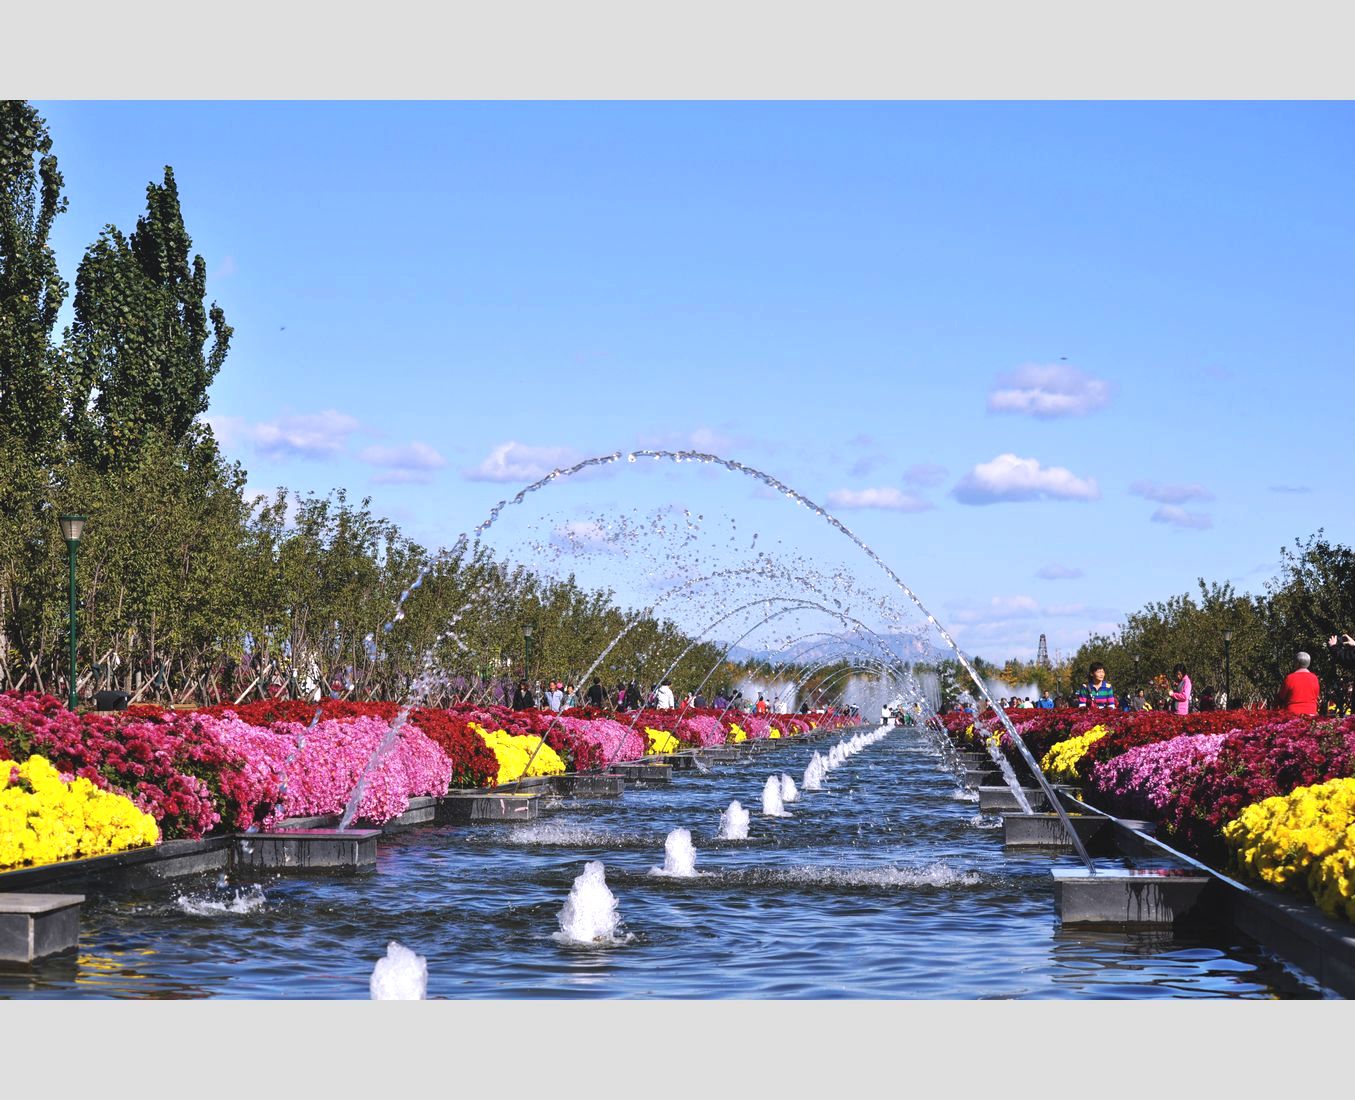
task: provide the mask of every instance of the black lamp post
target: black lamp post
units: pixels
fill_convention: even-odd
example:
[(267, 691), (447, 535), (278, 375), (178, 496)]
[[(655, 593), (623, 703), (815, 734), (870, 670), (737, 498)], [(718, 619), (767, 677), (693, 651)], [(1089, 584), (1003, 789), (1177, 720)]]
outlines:
[(81, 515), (67, 514), (59, 517), (60, 526), (69, 550), (69, 682), (68, 705), (71, 710), (75, 709), (78, 702), (77, 679), (77, 652), (78, 632), (77, 609), (76, 568), (78, 544), (88, 517)]
[(1140, 654), (1134, 654), (1135, 680), (1135, 689), (1141, 686), (1140, 673)]
[(1226, 702), (1225, 709), (1231, 709), (1232, 705), (1232, 697), (1230, 687), (1230, 645), (1232, 638), (1233, 630), (1225, 630), (1223, 634), (1225, 666), (1225, 690)]
[(530, 624), (524, 624), (522, 628), (522, 633), (524, 641), (524, 678), (527, 682), (529, 692), (531, 688), (530, 671), (531, 649), (533, 633), (534, 627)]

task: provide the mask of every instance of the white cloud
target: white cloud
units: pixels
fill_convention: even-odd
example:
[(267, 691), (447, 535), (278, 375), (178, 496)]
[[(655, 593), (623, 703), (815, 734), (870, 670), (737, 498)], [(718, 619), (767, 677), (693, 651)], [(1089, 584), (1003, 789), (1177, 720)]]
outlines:
[(723, 434), (713, 429), (701, 427), (691, 432), (688, 438), (690, 447), (709, 453), (718, 453), (722, 451), (727, 451), (738, 446), (740, 441), (735, 437)]
[(888, 461), (887, 456), (880, 454), (874, 454), (861, 457), (854, 462), (849, 470), (849, 475), (855, 477), (862, 477), (868, 475)]
[(830, 508), (841, 509), (878, 509), (911, 512), (920, 512), (933, 506), (916, 495), (893, 488), (869, 488), (861, 490), (839, 489), (830, 491), (827, 497), (827, 503)]
[(583, 552), (620, 553), (620, 548), (614, 541), (603, 524), (595, 520), (577, 520), (565, 522), (553, 530), (551, 542), (558, 547), (574, 552)]
[(285, 415), (273, 421), (256, 424), (246, 432), (254, 443), (256, 451), (265, 457), (280, 461), (291, 458), (316, 459), (327, 459), (335, 457), (345, 448), (349, 435), (359, 427), (359, 422), (349, 415), (330, 409), (315, 414)]
[(1037, 460), (1004, 453), (987, 463), (979, 464), (956, 485), (951, 494), (959, 502), (972, 505), (1052, 499), (1073, 500), (1095, 500), (1100, 498), (1100, 490), (1095, 480), (1080, 478), (1063, 467), (1042, 468)]
[(742, 446), (743, 440), (736, 436), (708, 427), (698, 427), (690, 431), (684, 431), (644, 434), (637, 437), (641, 449), (664, 450), (691, 450), (726, 457), (731, 452)]
[(910, 486), (926, 488), (939, 486), (944, 480), (947, 472), (945, 468), (939, 465), (923, 463), (911, 466), (903, 473), (903, 481)]
[(1051, 653), (1062, 647), (1076, 648), (1076, 640), (1098, 629), (1104, 631), (1117, 625), (1111, 621), (1118, 613), (1115, 609), (1090, 606), (1083, 603), (1041, 604), (1030, 595), (993, 596), (985, 602), (962, 601), (950, 604), (943, 620), (970, 653), (981, 652), (984, 657), (1001, 660), (1013, 654), (1027, 660), (1034, 658), (1040, 633), (1047, 634)]
[(228, 448), (232, 446), (247, 434), (248, 428), (247, 422), (241, 417), (219, 415), (203, 416), (201, 421), (209, 427), (220, 445)]
[(468, 480), (500, 482), (534, 482), (558, 468), (572, 465), (580, 460), (578, 453), (569, 448), (533, 446), (510, 441), (494, 448), (478, 468), (462, 471)]
[(1213, 500), (1213, 494), (1205, 487), (1196, 483), (1175, 485), (1163, 484), (1145, 480), (1138, 480), (1129, 487), (1129, 493), (1163, 504), (1179, 505), (1193, 500)]
[(1026, 365), (1007, 375), (999, 376), (987, 399), (987, 411), (1022, 414), (1043, 418), (1085, 415), (1108, 404), (1112, 392), (1109, 382), (1088, 375), (1076, 367), (1064, 364)]
[(364, 461), (378, 466), (396, 469), (430, 471), (444, 468), (447, 464), (445, 459), (434, 448), (417, 441), (406, 445), (394, 447), (372, 446), (365, 448), (358, 456)]
[(1037, 578), (1048, 580), (1069, 580), (1081, 578), (1085, 575), (1082, 569), (1058, 564), (1052, 564), (1040, 568), (1036, 574)]
[(1271, 492), (1287, 494), (1305, 494), (1311, 492), (1311, 488), (1307, 486), (1272, 485), (1268, 487)]
[(423, 443), (415, 441), (405, 445), (392, 447), (368, 446), (358, 456), (363, 461), (382, 468), (383, 472), (373, 477), (372, 482), (378, 484), (416, 484), (429, 482), (433, 472), (446, 467), (447, 460), (433, 448)]
[(1015, 596), (994, 596), (985, 604), (964, 603), (952, 605), (953, 609), (950, 614), (950, 620), (955, 623), (970, 626), (984, 622), (1003, 622), (1014, 619), (1027, 619), (1039, 614), (1039, 604), (1034, 598), (1023, 595)]
[(1176, 505), (1162, 505), (1150, 517), (1152, 522), (1165, 524), (1185, 529), (1206, 529), (1212, 527), (1212, 517), (1203, 513), (1190, 512)]

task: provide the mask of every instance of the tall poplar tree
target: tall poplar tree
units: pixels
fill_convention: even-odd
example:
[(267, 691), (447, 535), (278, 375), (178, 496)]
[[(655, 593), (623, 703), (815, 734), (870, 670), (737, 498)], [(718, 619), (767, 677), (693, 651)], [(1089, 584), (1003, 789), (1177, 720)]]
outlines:
[(55, 216), (66, 209), (62, 178), (44, 120), (30, 104), (20, 101), (0, 101), (0, 444), (14, 444), (31, 456), (44, 455), (59, 438), (65, 397), (57, 357), (49, 340), (68, 287), (61, 278), (48, 238)]
[(72, 373), (72, 433), (84, 456), (105, 469), (130, 464), (153, 432), (175, 443), (188, 439), (195, 417), (207, 409), (207, 390), (226, 357), (232, 330), (219, 306), (206, 307), (206, 263), (200, 255), (190, 257), (192, 242), (184, 224), (172, 168), (166, 167), (163, 185), (147, 185), (147, 209), (129, 238), (110, 224), (85, 254), (76, 276), (75, 321), (67, 337)]

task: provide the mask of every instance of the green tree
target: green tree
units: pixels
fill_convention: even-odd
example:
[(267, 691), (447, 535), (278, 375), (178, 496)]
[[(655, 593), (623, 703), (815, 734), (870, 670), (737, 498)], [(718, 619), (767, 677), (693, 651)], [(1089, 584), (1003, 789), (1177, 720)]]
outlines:
[(31, 105), (18, 101), (0, 101), (0, 444), (9, 443), (36, 455), (46, 455), (60, 436), (65, 394), (50, 337), (68, 288), (60, 276), (48, 238), (55, 216), (66, 209), (62, 180), (45, 122)]
[(185, 226), (172, 170), (166, 166), (163, 185), (147, 185), (147, 211), (129, 238), (110, 224), (85, 254), (76, 276), (75, 323), (66, 335), (72, 374), (71, 434), (87, 459), (105, 467), (128, 464), (153, 433), (177, 442), (187, 439), (195, 418), (208, 408), (207, 390), (225, 359), (233, 331), (216, 303), (206, 308), (206, 263), (200, 255), (190, 256), (192, 243)]

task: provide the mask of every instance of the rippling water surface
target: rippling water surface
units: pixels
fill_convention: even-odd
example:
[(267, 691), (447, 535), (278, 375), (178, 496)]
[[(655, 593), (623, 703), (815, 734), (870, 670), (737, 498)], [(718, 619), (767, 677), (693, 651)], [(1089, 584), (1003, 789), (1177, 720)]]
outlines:
[[(756, 756), (677, 775), (670, 789), (628, 790), (622, 799), (556, 801), (534, 823), (421, 828), (382, 840), (376, 872), (249, 880), (211, 876), (176, 880), (154, 889), (93, 897), (84, 907), (79, 951), (0, 974), (0, 997), (366, 998), (372, 968), (394, 939), (427, 958), (429, 997), (468, 998), (660, 997), (665, 998), (1252, 998), (1320, 996), (1320, 990), (1248, 941), (1198, 934), (1092, 932), (1059, 928), (1049, 868), (1072, 857), (1004, 852), (997, 819), (980, 815), (913, 729), (898, 729), (830, 774), (828, 791), (803, 794), (784, 819), (762, 817), (760, 793), (769, 773), (801, 774), (812, 750), (806, 743), (775, 743)], [(616, 947), (564, 947), (552, 937), (573, 880), (590, 860), (602, 861), (628, 937)], [(689, 829), (697, 851), (696, 878), (660, 877), (666, 834), (677, 826)], [(748, 841), (716, 841), (721, 813), (735, 797), (754, 810)]]

